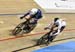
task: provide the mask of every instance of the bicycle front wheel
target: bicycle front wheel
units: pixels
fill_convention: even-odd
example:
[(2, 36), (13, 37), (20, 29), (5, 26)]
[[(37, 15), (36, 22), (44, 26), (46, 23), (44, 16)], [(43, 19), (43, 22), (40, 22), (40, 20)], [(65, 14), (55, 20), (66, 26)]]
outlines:
[(37, 45), (39, 45), (47, 43), (48, 39), (48, 33), (46, 34), (40, 38), (37, 42)]
[(24, 30), (22, 29), (24, 25), (25, 24), (21, 23), (15, 27), (12, 33), (13, 35), (17, 35), (18, 34), (22, 31)]

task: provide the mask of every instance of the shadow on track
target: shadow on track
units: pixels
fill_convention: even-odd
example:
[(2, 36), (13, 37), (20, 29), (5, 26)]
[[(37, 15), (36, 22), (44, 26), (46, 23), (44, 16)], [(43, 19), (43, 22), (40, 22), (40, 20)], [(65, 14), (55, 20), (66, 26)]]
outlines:
[[(16, 50), (15, 50), (11, 52), (17, 52), (23, 50), (34, 47), (35, 47), (40, 45), (34, 45), (27, 47)], [(75, 37), (69, 37), (71, 38), (66, 38), (58, 40), (53, 41), (53, 42), (57, 42), (66, 40), (71, 39), (75, 39)]]

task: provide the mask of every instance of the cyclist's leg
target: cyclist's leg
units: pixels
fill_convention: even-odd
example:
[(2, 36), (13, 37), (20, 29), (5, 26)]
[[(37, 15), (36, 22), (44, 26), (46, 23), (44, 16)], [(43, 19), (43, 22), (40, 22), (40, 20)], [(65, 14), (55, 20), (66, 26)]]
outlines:
[[(51, 35), (51, 41), (50, 39), (51, 42), (55, 39), (57, 35), (53, 35), (52, 37)], [(63, 26), (62, 28), (61, 26), (60, 32), (62, 32), (64, 30), (65, 26)], [(57, 31), (56, 29), (53, 33), (53, 34), (57, 33)]]
[(53, 33), (52, 31), (48, 36), (48, 42), (52, 42), (55, 38), (57, 36), (52, 34), (54, 34), (58, 31), (56, 29)]
[(55, 36), (50, 36), (49, 34), (48, 39), (47, 43), (48, 42), (52, 42), (54, 40)]
[(24, 28), (23, 27), (23, 31), (24, 29), (25, 31), (30, 29), (30, 26), (26, 24)]
[(23, 30), (25, 31), (30, 29), (29, 25), (29, 21), (26, 21), (24, 24)]
[(47, 39), (48, 38), (46, 43), (47, 47), (51, 41), (52, 37), (53, 36), (48, 35)]
[(61, 33), (64, 29), (65, 27), (66, 26), (62, 26), (60, 30)]
[(50, 35), (52, 31), (50, 31), (47, 35), (47, 40), (46, 45), (48, 45), (50, 43), (52, 36), (50, 36)]
[(33, 17), (30, 21), (30, 24), (37, 24), (38, 19), (34, 18)]
[[(66, 26), (62, 26), (60, 30), (61, 33), (64, 29), (65, 27)], [(53, 37), (51, 41), (53, 41), (57, 35), (53, 35)], [(53, 34), (57, 33), (57, 28), (53, 33)]]
[[(53, 41), (57, 35), (54, 35), (52, 36), (50, 41)], [(64, 29), (65, 27), (66, 26), (62, 26), (60, 30), (61, 33)], [(53, 33), (53, 34), (57, 33), (57, 28)]]
[(51, 42), (55, 39), (56, 35), (50, 37), (52, 38), (49, 40)]
[[(57, 35), (52, 35), (56, 33), (57, 33), (57, 28), (54, 32), (53, 31), (51, 36), (51, 33), (49, 34), (47, 38), (48, 38), (47, 44), (48, 42), (48, 45), (50, 41), (51, 42), (55, 39)], [(63, 26), (60, 30), (61, 33), (64, 29), (66, 27), (64, 26)]]
[(51, 42), (55, 39), (57, 35), (53, 35), (56, 33), (57, 33), (57, 29), (53, 31), (52, 34), (50, 42), (51, 40)]

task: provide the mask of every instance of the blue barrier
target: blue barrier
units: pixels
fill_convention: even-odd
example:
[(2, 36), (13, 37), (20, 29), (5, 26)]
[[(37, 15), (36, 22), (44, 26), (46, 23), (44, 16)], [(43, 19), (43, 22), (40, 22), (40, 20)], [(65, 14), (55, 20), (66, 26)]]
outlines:
[(75, 52), (75, 42), (74, 41), (70, 41), (70, 42), (60, 44), (52, 46), (51, 46), (37, 50), (33, 51), (34, 52)]

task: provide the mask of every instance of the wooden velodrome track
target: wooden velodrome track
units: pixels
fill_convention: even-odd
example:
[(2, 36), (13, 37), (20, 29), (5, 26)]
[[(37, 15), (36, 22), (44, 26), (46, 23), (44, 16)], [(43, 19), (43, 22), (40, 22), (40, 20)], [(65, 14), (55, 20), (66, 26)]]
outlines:
[[(54, 17), (60, 17), (65, 19), (67, 23), (67, 27), (66, 27), (65, 31), (64, 31), (56, 38), (52, 44), (50, 44), (50, 46), (56, 44), (62, 43), (67, 41), (71, 41), (71, 40), (75, 41), (74, 37), (75, 39), (75, 14), (43, 14), (43, 17), (39, 22), (36, 28), (30, 33), (29, 34), (30, 35), (30, 34), (34, 34), (36, 35), (29, 36), (28, 36), (17, 38), (12, 39), (4, 40), (3, 39), (11, 38), (14, 37), (14, 36), (10, 34), (12, 29), (18, 24), (23, 21), (18, 18), (20, 16), (16, 15), (1, 15), (2, 14), (15, 14), (24, 13), (28, 10), (32, 8), (36, 8), (34, 7), (39, 8), (41, 8), (32, 0), (0, 0), (0, 22), (2, 21), (5, 22), (1, 24), (1, 22), (0, 25), (0, 52), (11, 52), (15, 50), (22, 49), (23, 50), (19, 50), (19, 52), (33, 52), (31, 51), (36, 50), (44, 47), (46, 46), (37, 46), (33, 47), (33, 45), (37, 42), (35, 41), (41, 37), (41, 36), (45, 34), (46, 33), (40, 34), (36, 34), (37, 33), (45, 32), (44, 27), (52, 20), (53, 20)], [(27, 47), (31, 47), (32, 48), (27, 48)], [(28, 35), (28, 34), (24, 34), (24, 35)], [(60, 41), (55, 41), (58, 40)], [(21, 48), (26, 48), (24, 49)]]

